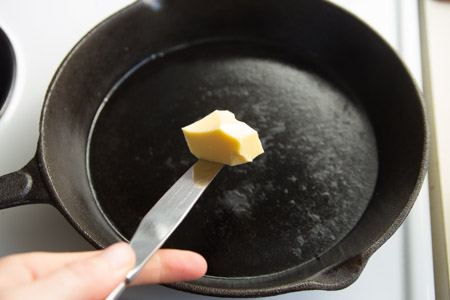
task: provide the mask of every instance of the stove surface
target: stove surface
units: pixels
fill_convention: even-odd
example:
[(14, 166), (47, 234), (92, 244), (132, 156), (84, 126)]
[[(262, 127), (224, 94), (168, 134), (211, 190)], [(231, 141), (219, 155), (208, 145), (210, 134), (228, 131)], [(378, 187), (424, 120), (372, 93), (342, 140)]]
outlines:
[[(0, 4), (0, 26), (9, 37), (14, 48), (16, 57), (16, 74), (8, 105), (0, 119), (0, 174), (5, 174), (23, 167), (34, 155), (38, 138), (38, 126), (41, 109), (46, 90), (59, 64), (78, 40), (103, 19), (132, 2), (128, 0), (94, 0), (64, 1), (2, 0)], [(432, 263), (428, 187), (427, 182), (406, 221), (390, 240), (373, 255), (361, 276), (352, 286), (340, 291), (310, 291), (293, 293), (272, 297), (278, 300), (300, 299), (304, 300), (325, 299), (376, 299), (395, 300), (434, 299), (434, 287)], [(0, 210), (0, 256), (21, 252), (36, 251), (71, 251), (93, 249), (68, 223), (54, 208), (48, 205), (31, 205)], [(334, 0), (334, 2), (357, 15), (382, 35), (385, 39), (401, 56), (420, 86), (421, 78), (420, 50), (417, 2), (412, 0)], [(214, 299), (209, 297), (184, 293), (161, 286), (130, 287), (121, 299), (142, 299), (146, 295), (162, 299)]]

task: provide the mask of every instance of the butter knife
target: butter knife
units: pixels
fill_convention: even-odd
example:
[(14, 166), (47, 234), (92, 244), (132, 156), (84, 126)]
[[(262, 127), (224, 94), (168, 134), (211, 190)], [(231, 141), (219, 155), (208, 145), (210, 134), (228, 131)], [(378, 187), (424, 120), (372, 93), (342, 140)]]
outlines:
[(105, 300), (112, 300), (117, 299), (124, 291), (127, 285), (131, 283), (146, 263), (164, 243), (185, 217), (194, 205), (208, 185), (222, 168), (223, 164), (203, 160), (199, 160), (170, 188), (150, 210), (144, 217), (133, 236), (130, 243), (136, 254), (136, 262), (135, 266), (127, 275), (125, 281), (116, 287)]

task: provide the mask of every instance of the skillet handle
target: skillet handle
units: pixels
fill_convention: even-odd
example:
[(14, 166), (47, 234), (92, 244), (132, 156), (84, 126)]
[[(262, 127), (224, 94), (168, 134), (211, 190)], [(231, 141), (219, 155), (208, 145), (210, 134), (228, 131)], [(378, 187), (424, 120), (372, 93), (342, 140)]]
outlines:
[(50, 203), (50, 197), (46, 187), (36, 158), (33, 158), (27, 165), (20, 170), (0, 177), (0, 209), (16, 206), (35, 203)]

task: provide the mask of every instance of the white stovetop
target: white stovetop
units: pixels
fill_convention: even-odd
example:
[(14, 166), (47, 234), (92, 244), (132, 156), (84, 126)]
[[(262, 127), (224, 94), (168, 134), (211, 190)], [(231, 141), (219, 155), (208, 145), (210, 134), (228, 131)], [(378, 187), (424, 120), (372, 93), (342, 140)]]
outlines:
[(432, 132), (430, 165), (429, 169), (431, 212), (433, 235), (433, 253), (434, 257), (436, 300), (450, 300), (450, 263), (450, 154), (450, 135), (449, 131), (450, 125), (450, 36), (450, 1), (423, 0), (421, 8), (424, 17), (422, 23), (424, 36), (425, 56), (424, 87), (425, 97), (428, 102), (428, 107), (430, 114), (430, 123)]
[[(0, 5), (0, 26), (10, 38), (16, 52), (17, 64), (17, 74), (9, 105), (0, 120), (0, 174), (5, 174), (19, 169), (34, 156), (38, 134), (39, 116), (46, 89), (60, 62), (80, 38), (99, 22), (132, 1), (128, 0), (39, 0), (1, 0)], [(341, 291), (307, 291), (273, 297), (270, 299), (285, 300), (296, 299), (309, 300), (328, 299), (403, 300), (434, 300), (434, 291), (431, 246), (428, 187), (427, 181), (416, 203), (405, 222), (393, 237), (375, 253), (359, 279), (351, 286)], [(40, 250), (49, 251), (70, 251), (92, 249), (52, 206), (45, 205), (33, 205), (0, 210), (0, 256), (12, 253)], [(419, 41), (417, 4), (415, 0), (332, 0), (361, 17), (377, 31), (399, 52), (417, 81), (421, 83), (420, 45)], [(156, 299), (209, 299), (213, 298), (184, 293), (159, 286), (149, 286), (131, 289), (125, 293), (123, 299), (138, 299), (146, 295)]]

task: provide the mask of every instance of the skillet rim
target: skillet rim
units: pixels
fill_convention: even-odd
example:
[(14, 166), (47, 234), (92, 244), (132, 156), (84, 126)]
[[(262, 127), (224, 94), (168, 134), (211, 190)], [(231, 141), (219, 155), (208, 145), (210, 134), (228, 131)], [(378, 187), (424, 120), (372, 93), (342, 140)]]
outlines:
[[(238, 289), (203, 287), (198, 285), (202, 279), (196, 281), (168, 284), (166, 286), (181, 290), (205, 295), (237, 297), (271, 296), (294, 291), (315, 289), (332, 290), (346, 288), (358, 278), (371, 255), (383, 245), (396, 231), (404, 221), (411, 209), (420, 191), (426, 176), (429, 162), (430, 142), (430, 132), (425, 102), (418, 86), (408, 69), (392, 47), (382, 37), (363, 21), (345, 9), (325, 0), (327, 5), (334, 7), (334, 9), (342, 11), (359, 22), (365, 30), (373, 33), (376, 38), (380, 39), (406, 72), (411, 80), (415, 89), (415, 93), (418, 97), (423, 119), (424, 141), (420, 170), (414, 188), (401, 212), (383, 235), (367, 249), (358, 255), (344, 262), (336, 264), (303, 281), (284, 285), (274, 288), (260, 288), (250, 289), (244, 288)], [(78, 231), (92, 244), (99, 248), (105, 247), (105, 244), (100, 243), (82, 228), (67, 209), (53, 185), (52, 173), (46, 156), (45, 133), (46, 135), (45, 124), (46, 114), (53, 90), (57, 84), (59, 76), (63, 72), (70, 59), (77, 49), (83, 46), (83, 42), (100, 28), (105, 26), (115, 16), (127, 13), (130, 8), (139, 5), (149, 5), (143, 0), (132, 3), (101, 22), (84, 36), (69, 53), (58, 68), (52, 80), (46, 93), (40, 121), (40, 134), (36, 156), (48, 189), (51, 194), (54, 204), (72, 225)], [(326, 276), (329, 272), (339, 268), (348, 263), (356, 267), (357, 272), (351, 277), (337, 283), (332, 284), (316, 281), (322, 276)]]

